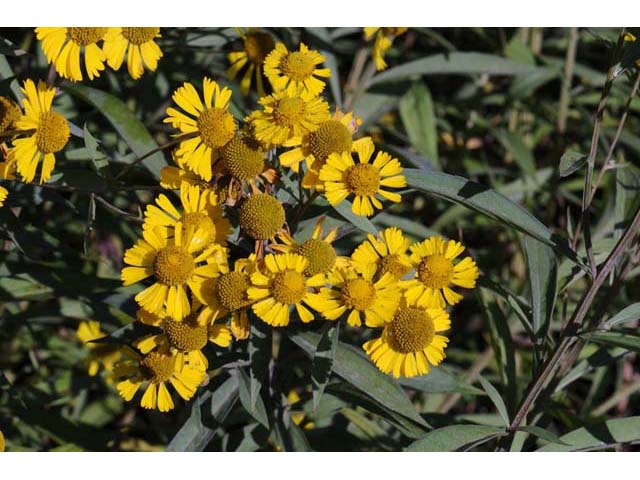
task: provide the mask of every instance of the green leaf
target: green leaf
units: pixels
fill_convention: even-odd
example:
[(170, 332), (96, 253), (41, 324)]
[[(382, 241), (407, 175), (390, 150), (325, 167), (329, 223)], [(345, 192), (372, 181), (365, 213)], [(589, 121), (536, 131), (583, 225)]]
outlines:
[(268, 379), (268, 367), (271, 360), (271, 354), (272, 342), (271, 331), (267, 324), (259, 320), (251, 322), (251, 334), (248, 349), (250, 364), (250, 385), (249, 389), (250, 395), (250, 411), (253, 411), (260, 396), (260, 391), (264, 382)]
[(614, 419), (603, 422), (591, 424), (573, 431), (559, 438), (565, 445), (549, 444), (537, 450), (543, 452), (562, 452), (582, 450), (600, 450), (619, 443), (624, 443), (640, 441), (640, 416)]
[(536, 71), (538, 67), (520, 63), (495, 55), (472, 52), (452, 52), (445, 54), (436, 54), (400, 65), (375, 76), (369, 83), (369, 87), (373, 85), (382, 83), (400, 81), (424, 75), (449, 74), (458, 74), (462, 75), (477, 74), (510, 75), (530, 74)]
[(605, 345), (624, 348), (631, 351), (640, 352), (640, 336), (636, 334), (614, 331), (600, 331), (596, 332), (582, 334), (581, 337), (588, 341), (591, 341)]
[(99, 141), (94, 138), (90, 132), (86, 123), (85, 122), (83, 129), (83, 137), (85, 144), (85, 146), (89, 153), (91, 161), (94, 167), (97, 172), (101, 172), (108, 164), (108, 160), (104, 154), (99, 151)]
[(21, 56), (26, 54), (27, 52), (17, 46), (9, 40), (0, 36), (0, 54), (7, 56)]
[(428, 433), (421, 439), (414, 442), (407, 447), (405, 451), (414, 452), (446, 452), (457, 451), (465, 447), (500, 435), (505, 433), (504, 429), (498, 427), (479, 425), (453, 425), (434, 430)]
[(352, 204), (348, 200), (344, 200), (333, 207), (341, 216), (356, 227), (363, 231), (377, 235), (378, 231), (372, 222), (367, 217), (356, 215), (352, 210)]
[(197, 397), (193, 402), (190, 416), (178, 431), (166, 448), (167, 451), (180, 452), (192, 452), (203, 451), (213, 436), (213, 431), (204, 425), (202, 421), (201, 403), (202, 397)]
[(433, 101), (428, 88), (424, 82), (415, 82), (405, 95), (400, 99), (399, 106), (399, 111), (401, 119), (410, 141), (413, 146), (439, 169), (440, 167), (438, 156), (438, 138), (436, 120)]
[(313, 359), (311, 377), (313, 389), (313, 409), (316, 411), (321, 398), (330, 377), (339, 339), (340, 322), (336, 322), (332, 324), (327, 322), (327, 327), (322, 334), (317, 346)]
[(483, 377), (479, 375), (478, 379), (482, 386), (485, 391), (494, 404), (500, 416), (504, 423), (505, 427), (508, 427), (510, 423), (508, 412), (505, 404), (502, 398), (496, 388), (487, 380)]
[(265, 406), (261, 396), (259, 394), (255, 400), (251, 398), (250, 391), (250, 385), (251, 383), (250, 379), (241, 367), (236, 370), (238, 375), (239, 393), (240, 401), (247, 412), (261, 424), (267, 428), (269, 428), (269, 421)]
[(522, 426), (517, 429), (520, 431), (525, 432), (552, 443), (555, 443), (561, 445), (569, 445), (561, 440), (558, 436), (551, 432), (540, 427), (536, 426)]
[[(129, 146), (136, 156), (140, 157), (157, 148), (157, 144), (144, 125), (128, 107), (121, 100), (110, 94), (93, 88), (78, 84), (73, 84), (66, 82), (64, 86), (65, 90), (97, 108), (111, 124)], [(155, 178), (159, 180), (161, 168), (167, 164), (162, 152), (157, 152), (142, 161), (145, 167), (153, 174)]]
[(211, 392), (210, 412), (212, 416), (218, 423), (222, 424), (238, 399), (239, 393), (239, 384), (236, 376), (231, 375), (224, 383)]
[[(333, 367), (334, 372), (348, 382), (384, 406), (412, 420), (420, 425), (428, 426), (422, 418), (416, 411), (413, 405), (403, 390), (388, 376), (380, 372), (367, 357), (362, 354), (360, 350), (350, 345), (339, 342), (336, 351)], [(321, 337), (317, 333), (306, 331), (289, 332), (289, 338), (310, 356), (314, 354)]]
[(561, 177), (567, 177), (581, 168), (586, 164), (587, 159), (586, 155), (576, 151), (568, 150), (562, 156), (560, 160), (559, 172)]
[(616, 325), (623, 323), (634, 321), (640, 319), (640, 303), (635, 303), (626, 307), (615, 315), (605, 322), (604, 327), (607, 329), (609, 329)]
[(526, 146), (520, 135), (508, 131), (504, 129), (495, 130), (495, 135), (506, 151), (510, 153), (515, 161), (523, 172), (527, 175), (533, 177), (536, 173), (536, 169), (535, 160), (530, 148)]
[(481, 395), (485, 393), (482, 390), (464, 383), (451, 374), (446, 372), (442, 367), (431, 368), (429, 374), (425, 375), (407, 378), (400, 378), (399, 383), (404, 386), (415, 390), (427, 393), (443, 393), (454, 392), (472, 395)]

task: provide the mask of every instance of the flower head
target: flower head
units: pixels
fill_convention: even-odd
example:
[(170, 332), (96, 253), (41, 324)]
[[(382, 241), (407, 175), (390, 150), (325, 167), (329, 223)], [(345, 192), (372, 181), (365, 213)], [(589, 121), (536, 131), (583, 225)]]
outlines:
[(157, 70), (158, 61), (163, 55), (161, 50), (155, 41), (160, 35), (160, 27), (110, 27), (104, 37), (103, 49), (108, 65), (115, 70), (119, 70), (126, 55), (128, 72), (133, 79), (139, 79), (144, 72), (145, 66), (151, 71)]
[(227, 70), (227, 76), (232, 80), (236, 77), (241, 70), (246, 66), (248, 66), (240, 82), (241, 93), (248, 96), (251, 85), (252, 78), (255, 72), (258, 95), (263, 97), (265, 94), (263, 75), (263, 67), (264, 61), (269, 53), (274, 49), (275, 43), (271, 35), (266, 32), (249, 29), (248, 33), (242, 32), (243, 46), (242, 50), (230, 52), (227, 56), (230, 66)]
[(359, 163), (355, 163), (350, 152), (331, 154), (320, 171), (319, 180), (323, 182), (327, 199), (331, 205), (337, 205), (349, 196), (354, 195), (352, 210), (355, 214), (368, 217), (373, 215), (374, 208), (381, 209), (383, 204), (376, 198), (377, 194), (393, 202), (400, 202), (400, 195), (381, 188), (386, 187), (398, 188), (406, 186), (406, 181), (402, 173), (402, 168), (398, 160), (385, 152), (379, 152), (371, 164), (370, 162), (374, 149), (372, 142), (356, 146)]
[(76, 334), (78, 338), (87, 348), (89, 352), (85, 362), (90, 376), (95, 376), (99, 371), (101, 364), (106, 372), (111, 372), (115, 363), (120, 359), (121, 354), (119, 345), (92, 343), (91, 342), (105, 337), (107, 335), (101, 330), (99, 321), (82, 321), (79, 325)]
[(49, 88), (43, 81), (39, 81), (37, 88), (33, 80), (27, 79), (22, 90), (25, 95), (23, 102), (25, 112), (15, 124), (16, 129), (32, 132), (28, 137), (14, 139), (8, 153), (8, 162), (16, 162), (18, 172), (25, 182), (33, 182), (38, 164), (42, 160), (40, 183), (45, 183), (50, 177), (55, 164), (55, 154), (65, 147), (70, 135), (70, 130), (67, 120), (59, 113), (51, 109), (55, 92), (55, 88)]
[(366, 40), (370, 40), (375, 35), (374, 45), (372, 51), (372, 56), (375, 62), (377, 70), (380, 71), (387, 68), (387, 64), (383, 57), (390, 48), (391, 48), (393, 40), (398, 36), (406, 32), (409, 29), (406, 27), (365, 27), (364, 30)]
[(53, 63), (57, 71), (62, 77), (75, 81), (83, 81), (80, 56), (84, 53), (85, 69), (90, 80), (100, 75), (100, 71), (104, 70), (105, 54), (98, 44), (105, 38), (108, 28), (104, 27), (39, 27), (35, 29), (38, 40), (42, 41), (42, 49), (49, 63)]
[(184, 113), (172, 107), (167, 108), (167, 117), (164, 122), (169, 123), (181, 132), (192, 137), (181, 142), (175, 152), (176, 156), (194, 172), (208, 182), (212, 177), (212, 166), (220, 157), (220, 150), (237, 135), (237, 123), (232, 114), (227, 110), (231, 96), (231, 91), (228, 87), (220, 88), (216, 82), (205, 77), (203, 81), (203, 89), (204, 95), (202, 101), (195, 87), (190, 83), (186, 82), (174, 92), (172, 99), (182, 109)]
[(0, 134), (1, 134), (14, 129), (16, 123), (22, 115), (21, 109), (17, 103), (10, 99), (0, 95)]
[(403, 300), (393, 317), (392, 321), (386, 324), (380, 337), (366, 342), (363, 347), (367, 354), (382, 373), (391, 373), (393, 377), (410, 377), (427, 374), (430, 370), (430, 365), (437, 366), (445, 357), (444, 351), (449, 339), (438, 333), (450, 329), (450, 322), (449, 315), (442, 309), (428, 308), (423, 302), (407, 301)]
[(241, 205), (239, 215), (239, 221), (241, 229), (249, 236), (256, 240), (267, 240), (275, 236), (281, 229), (286, 220), (283, 205), (274, 197), (267, 194), (258, 193), (248, 197)]
[(355, 249), (351, 256), (352, 265), (359, 271), (366, 271), (373, 264), (376, 268), (376, 273), (374, 278), (380, 278), (386, 273), (390, 273), (396, 280), (400, 280), (404, 276), (411, 271), (412, 266), (408, 256), (407, 251), (411, 242), (408, 238), (405, 238), (402, 231), (396, 227), (390, 227), (381, 232), (379, 239), (370, 233), (367, 239)]
[(289, 52), (284, 43), (277, 43), (274, 49), (266, 58), (264, 64), (264, 71), (275, 92), (285, 90), (292, 96), (299, 95), (305, 99), (309, 99), (321, 95), (326, 83), (316, 77), (329, 78), (332, 72), (327, 68), (317, 68), (317, 66), (325, 61), (325, 57), (315, 50), (309, 50), (305, 44), (301, 43), (298, 51)]
[(408, 300), (423, 302), (433, 308), (444, 308), (447, 304), (454, 305), (464, 298), (450, 287), (457, 286), (465, 288), (474, 288), (479, 272), (475, 263), (471, 257), (466, 257), (460, 261), (454, 260), (466, 249), (461, 243), (453, 240), (446, 241), (440, 236), (429, 238), (410, 247), (411, 251), (410, 260), (415, 270), (415, 275), (413, 280), (405, 282), (407, 290), (405, 294)]

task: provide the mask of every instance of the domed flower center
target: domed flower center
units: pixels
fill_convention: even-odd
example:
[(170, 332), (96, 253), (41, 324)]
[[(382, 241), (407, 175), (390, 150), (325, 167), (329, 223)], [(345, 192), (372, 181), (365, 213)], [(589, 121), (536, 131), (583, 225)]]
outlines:
[(251, 179), (259, 175), (263, 171), (265, 162), (265, 153), (256, 142), (242, 136), (236, 136), (222, 148), (222, 159), (227, 170), (232, 176), (238, 180), (243, 181)]
[(6, 97), (0, 96), (0, 133), (3, 133), (9, 130), (13, 129), (15, 122), (19, 120), (21, 116), (21, 111), (18, 105), (14, 102)]
[(223, 307), (230, 311), (235, 311), (248, 305), (250, 301), (247, 296), (247, 290), (250, 286), (248, 276), (241, 272), (233, 271), (220, 276), (216, 285), (216, 298)]
[(83, 46), (95, 43), (102, 39), (107, 31), (107, 27), (67, 27), (67, 34), (72, 41), (77, 44)]
[(380, 175), (378, 169), (370, 164), (358, 164), (349, 168), (345, 173), (345, 182), (348, 189), (357, 196), (373, 196), (377, 192), (380, 185)]
[(184, 247), (172, 245), (159, 250), (154, 263), (154, 272), (157, 279), (162, 283), (166, 285), (173, 286), (184, 284), (190, 277), (195, 267), (195, 264), (192, 256)]
[(201, 349), (208, 343), (208, 329), (206, 325), (199, 325), (193, 315), (191, 315), (182, 322), (178, 322), (170, 318), (165, 319), (163, 325), (164, 331), (171, 347), (183, 352), (187, 352)]
[(216, 228), (212, 219), (204, 212), (191, 212), (183, 214), (182, 219), (181, 220), (186, 231), (191, 234), (196, 232), (201, 228), (205, 233), (205, 239), (202, 246), (206, 246), (210, 243), (215, 240), (216, 232)]
[(315, 69), (315, 64), (311, 55), (307, 52), (291, 52), (283, 58), (280, 65), (284, 75), (296, 81), (303, 81), (310, 77)]
[(70, 135), (70, 128), (65, 118), (59, 113), (52, 111), (41, 112), (36, 131), (36, 143), (39, 150), (45, 153), (54, 153), (63, 149), (67, 143)]
[(267, 194), (254, 194), (244, 201), (240, 208), (239, 221), (241, 228), (252, 238), (259, 240), (266, 240), (273, 237), (281, 228), (285, 221), (285, 213), (282, 204), (274, 197)]
[(334, 120), (330, 120), (321, 124), (319, 128), (310, 134), (309, 139), (309, 148), (315, 159), (320, 161), (323, 165), (330, 154), (337, 153), (350, 152), (353, 144), (352, 135), (348, 128), (338, 121)]
[(144, 370), (149, 381), (153, 383), (159, 383), (167, 381), (172, 377), (175, 367), (175, 357), (155, 351), (152, 351), (145, 356), (140, 362), (141, 367)]
[(296, 247), (296, 252), (304, 257), (308, 260), (307, 266), (304, 271), (305, 276), (312, 276), (321, 273), (327, 273), (334, 267), (336, 260), (336, 253), (333, 247), (328, 242), (317, 239), (309, 239)]
[(376, 292), (374, 287), (370, 281), (362, 278), (355, 278), (347, 281), (342, 288), (342, 297), (347, 307), (352, 308), (359, 311), (363, 311), (371, 307), (375, 301), (376, 297)]
[(232, 115), (224, 109), (214, 107), (208, 109), (201, 113), (198, 119), (198, 126), (202, 139), (203, 143), (209, 147), (215, 149), (222, 147), (228, 143), (236, 134), (237, 126), (236, 121)]
[(275, 121), (279, 126), (292, 128), (295, 125), (299, 123), (303, 120), (306, 107), (305, 101), (297, 97), (284, 97), (278, 101), (273, 111)]
[(391, 324), (386, 328), (389, 328), (389, 340), (391, 348), (398, 352), (404, 353), (417, 352), (421, 351), (431, 343), (435, 334), (435, 328), (433, 320), (425, 310), (418, 308), (411, 308), (400, 308), (396, 313)]
[(424, 258), (418, 266), (417, 269), (417, 275), (419, 280), (427, 287), (434, 289), (440, 289), (446, 287), (449, 283), (453, 275), (454, 269), (453, 263), (442, 255), (432, 255)]
[(275, 44), (272, 38), (269, 34), (262, 32), (257, 32), (246, 35), (244, 42), (244, 49), (249, 60), (256, 65), (262, 65), (266, 57), (274, 48)]
[(299, 302), (304, 298), (306, 291), (306, 282), (304, 276), (300, 273), (294, 270), (286, 270), (275, 274), (271, 287), (272, 289), (273, 297), (277, 302), (287, 304), (294, 304)]
[(384, 276), (385, 273), (389, 273), (396, 279), (400, 279), (410, 271), (410, 267), (400, 261), (400, 257), (396, 254), (392, 254), (378, 259), (378, 265), (376, 273), (376, 281)]
[(140, 45), (150, 41), (154, 39), (158, 35), (160, 31), (159, 27), (122, 27), (122, 35), (128, 40), (132, 43), (136, 45)]

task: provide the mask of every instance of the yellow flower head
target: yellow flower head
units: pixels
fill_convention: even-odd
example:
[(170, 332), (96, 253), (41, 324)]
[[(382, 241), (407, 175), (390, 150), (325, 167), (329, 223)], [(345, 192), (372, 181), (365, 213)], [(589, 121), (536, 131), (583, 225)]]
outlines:
[(97, 44), (104, 39), (108, 29), (107, 27), (39, 27), (35, 29), (38, 40), (42, 41), (42, 49), (49, 63), (53, 63), (58, 73), (64, 78), (74, 81), (83, 81), (80, 56), (84, 52), (85, 69), (90, 80), (99, 76), (101, 70), (104, 70), (105, 54)]
[(159, 27), (110, 27), (104, 37), (104, 41), (103, 50), (106, 57), (107, 64), (115, 70), (119, 70), (123, 62), (126, 54), (128, 71), (133, 79), (139, 79), (144, 72), (145, 66), (151, 71), (157, 70), (158, 60), (164, 55), (154, 39), (161, 36)]
[(314, 319), (314, 314), (303, 305), (303, 302), (315, 310), (318, 305), (319, 296), (311, 291), (311, 287), (321, 287), (325, 285), (325, 275), (321, 273), (310, 277), (305, 276), (303, 272), (307, 266), (307, 260), (300, 255), (288, 253), (275, 255), (270, 254), (265, 257), (263, 270), (251, 274), (252, 287), (247, 290), (249, 298), (255, 302), (252, 307), (255, 314), (262, 320), (272, 326), (287, 326), (290, 320), (289, 311), (291, 306), (295, 305), (296, 310), (302, 322), (307, 323)]
[(313, 98), (321, 94), (325, 86), (324, 81), (315, 77), (327, 78), (331, 76), (330, 68), (317, 68), (317, 66), (325, 61), (325, 57), (315, 50), (309, 50), (305, 44), (301, 43), (298, 51), (289, 52), (284, 43), (277, 43), (274, 50), (265, 58), (264, 67), (265, 73), (275, 92), (285, 90), (292, 96), (299, 95), (305, 99)]
[(100, 324), (98, 321), (82, 321), (79, 325), (76, 333), (79, 340), (86, 345), (89, 351), (88, 355), (85, 361), (90, 376), (96, 376), (102, 364), (105, 371), (111, 372), (115, 363), (119, 360), (121, 355), (119, 346), (115, 345), (94, 343), (89, 342), (106, 337), (105, 333), (101, 331)]
[(4, 203), (6, 199), (8, 196), (8, 189), (7, 191), (4, 187), (0, 186), (0, 207), (4, 206)]
[(243, 50), (231, 52), (226, 56), (231, 65), (227, 70), (227, 75), (232, 81), (244, 67), (248, 65), (240, 83), (241, 92), (245, 95), (249, 95), (252, 77), (255, 71), (258, 95), (263, 97), (265, 93), (263, 78), (263, 63), (267, 56), (275, 48), (275, 43), (271, 35), (265, 32), (249, 29), (248, 33), (240, 33), (243, 40)]
[(157, 409), (163, 413), (172, 410), (175, 406), (166, 384), (170, 383), (182, 399), (188, 400), (193, 397), (198, 387), (206, 378), (205, 372), (196, 365), (184, 362), (184, 356), (164, 348), (158, 348), (144, 355), (138, 353), (131, 349), (126, 350), (122, 361), (116, 364), (113, 375), (116, 382), (119, 395), (130, 402), (140, 387), (145, 389), (141, 402), (142, 407), (148, 409)]
[(372, 163), (369, 163), (374, 151), (373, 143), (366, 143), (356, 147), (359, 163), (355, 163), (350, 152), (331, 154), (320, 171), (319, 180), (323, 182), (327, 199), (331, 205), (337, 205), (351, 195), (355, 196), (351, 210), (357, 215), (371, 217), (374, 212), (374, 207), (381, 210), (382, 204), (376, 197), (376, 193), (393, 202), (400, 202), (401, 198), (399, 194), (385, 190), (381, 187), (401, 188), (406, 186), (406, 182), (400, 162), (387, 153), (379, 151)]
[(356, 270), (362, 272), (367, 270), (370, 264), (376, 266), (376, 273), (374, 278), (379, 279), (386, 273), (390, 273), (396, 280), (400, 280), (404, 276), (411, 271), (412, 266), (407, 253), (411, 241), (403, 236), (403, 232), (396, 227), (389, 227), (382, 232), (379, 239), (369, 233), (367, 240), (357, 247), (351, 256), (351, 261)]
[(261, 193), (257, 193), (250, 196), (244, 201), (240, 207), (239, 216), (239, 223), (242, 231), (255, 240), (267, 240), (275, 236), (282, 228), (286, 220), (284, 209), (280, 201), (270, 195)]
[(337, 227), (330, 230), (324, 238), (322, 238), (322, 225), (325, 219), (324, 215), (317, 222), (314, 228), (311, 238), (299, 244), (287, 231), (278, 234), (277, 238), (280, 243), (274, 243), (270, 245), (271, 249), (277, 252), (284, 253), (296, 253), (301, 255), (309, 261), (303, 274), (311, 276), (321, 273), (329, 274), (336, 265), (343, 267), (348, 266), (348, 258), (337, 256), (336, 252), (332, 245), (337, 235)]
[(280, 146), (297, 137), (301, 137), (318, 129), (322, 123), (330, 120), (329, 105), (321, 96), (306, 100), (297, 95), (291, 95), (286, 91), (281, 91), (260, 99), (259, 103), (263, 106), (263, 111), (254, 111), (249, 118), (254, 128), (256, 138), (268, 147)]
[(322, 300), (318, 303), (323, 316), (329, 320), (335, 320), (348, 311), (347, 321), (350, 326), (359, 327), (363, 322), (370, 327), (379, 327), (391, 321), (400, 301), (401, 294), (399, 289), (397, 280), (390, 274), (386, 274), (378, 280), (374, 280), (375, 266), (370, 265), (368, 269), (360, 274), (353, 268), (336, 268), (329, 278), (330, 288), (323, 288), (320, 293)]
[(182, 206), (182, 211), (177, 210), (168, 198), (162, 193), (156, 200), (157, 205), (148, 205), (145, 211), (145, 221), (142, 229), (155, 229), (159, 228), (167, 230), (162, 234), (168, 238), (172, 237), (176, 225), (179, 221), (185, 229), (187, 235), (191, 235), (201, 228), (204, 233), (202, 248), (208, 246), (213, 242), (226, 246), (227, 238), (232, 231), (231, 223), (224, 217), (222, 208), (215, 203), (216, 197), (208, 192), (201, 192), (199, 188), (185, 182), (181, 185), (180, 194)]
[(465, 247), (459, 242), (452, 240), (446, 241), (440, 236), (429, 238), (410, 247), (411, 251), (410, 260), (415, 270), (415, 275), (413, 280), (405, 282), (407, 290), (405, 294), (408, 300), (421, 302), (433, 308), (444, 308), (446, 304), (455, 305), (464, 297), (451, 289), (453, 285), (465, 288), (474, 288), (479, 271), (475, 263), (471, 257), (467, 257), (455, 263), (456, 258), (464, 251)]
[(65, 147), (70, 135), (70, 130), (67, 120), (59, 113), (51, 109), (55, 92), (55, 88), (49, 88), (43, 81), (39, 81), (37, 88), (33, 80), (27, 79), (22, 90), (25, 96), (23, 101), (24, 113), (16, 123), (16, 129), (32, 132), (29, 137), (12, 140), (13, 147), (9, 149), (8, 156), (9, 162), (16, 162), (17, 170), (25, 182), (33, 182), (38, 164), (42, 160), (40, 183), (45, 183), (50, 177), (55, 164), (55, 154)]
[(245, 182), (252, 181), (263, 173), (266, 167), (266, 153), (259, 142), (248, 133), (244, 132), (243, 134), (236, 136), (228, 143), (223, 148), (221, 153), (224, 170), (232, 177), (239, 182)]
[(439, 333), (450, 329), (450, 319), (446, 311), (427, 307), (423, 302), (414, 302), (407, 299), (402, 301), (391, 322), (386, 324), (381, 337), (366, 342), (363, 347), (367, 354), (382, 373), (391, 373), (393, 377), (409, 377), (428, 374), (430, 370), (430, 365), (437, 366), (445, 357), (444, 351), (449, 340)]
[(391, 47), (393, 41), (396, 37), (404, 33), (409, 29), (406, 27), (364, 27), (365, 38), (368, 42), (375, 34), (375, 40), (372, 52), (372, 56), (375, 62), (377, 70), (380, 71), (386, 69), (387, 65), (384, 56)]
[(192, 312), (187, 292), (198, 293), (200, 283), (228, 270), (226, 249), (215, 243), (203, 249), (207, 235), (203, 227), (188, 235), (182, 223), (175, 224), (174, 237), (170, 239), (163, 235), (162, 229), (148, 229), (143, 231), (143, 238), (125, 252), (124, 261), (128, 266), (123, 268), (121, 275), (124, 286), (131, 285), (153, 276), (155, 283), (136, 295), (135, 299), (142, 308), (151, 313), (160, 314), (164, 308), (167, 315), (176, 320), (180, 321)]
[(22, 114), (21, 110), (18, 104), (12, 100), (6, 97), (0, 96), (0, 134), (13, 130), (17, 121), (19, 120)]
[(205, 77), (203, 81), (203, 102), (195, 88), (192, 84), (186, 82), (174, 92), (172, 99), (186, 114), (169, 106), (164, 122), (169, 123), (181, 132), (192, 137), (181, 142), (175, 152), (176, 156), (194, 172), (208, 182), (212, 177), (212, 165), (220, 158), (220, 149), (236, 136), (237, 128), (237, 122), (228, 109), (232, 91), (226, 87), (221, 89), (215, 81)]

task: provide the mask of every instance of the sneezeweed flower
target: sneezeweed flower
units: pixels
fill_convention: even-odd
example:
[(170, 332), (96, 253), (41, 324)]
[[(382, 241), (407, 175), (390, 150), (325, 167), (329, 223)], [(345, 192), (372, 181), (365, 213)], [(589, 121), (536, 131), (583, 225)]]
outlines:
[(286, 220), (283, 206), (276, 198), (270, 195), (261, 193), (257, 193), (248, 197), (240, 206), (239, 217), (239, 223), (241, 228), (244, 233), (253, 239), (258, 240), (267, 240), (273, 238), (282, 228)]
[(308, 276), (312, 276), (321, 273), (329, 274), (336, 265), (343, 267), (348, 266), (348, 257), (338, 257), (332, 243), (336, 239), (338, 227), (332, 229), (323, 237), (322, 225), (326, 217), (321, 217), (317, 222), (315, 226), (311, 238), (299, 244), (289, 233), (285, 231), (277, 235), (277, 240), (281, 243), (274, 243), (270, 245), (271, 250), (281, 253), (297, 253), (307, 259), (308, 263), (303, 273)]
[(389, 272), (376, 281), (374, 277), (376, 270), (375, 265), (370, 265), (368, 269), (362, 273), (358, 273), (354, 268), (336, 268), (327, 279), (331, 287), (325, 287), (319, 292), (322, 299), (318, 304), (322, 312), (323, 317), (329, 320), (336, 320), (348, 312), (347, 322), (350, 326), (357, 327), (361, 326), (363, 322), (369, 327), (380, 327), (391, 321), (400, 301), (401, 294), (397, 281)]
[(19, 120), (22, 114), (21, 110), (18, 104), (12, 100), (3, 96), (0, 96), (0, 134), (13, 130), (17, 121)]
[[(10, 162), (6, 161), (4, 162), (0, 162), (0, 180), (11, 180), (15, 179), (15, 162)], [(0, 207), (2, 207), (7, 198), (9, 193), (7, 189), (0, 185)], [(3, 147), (0, 145), (0, 149)]]
[(29, 132), (30, 136), (23, 138), (14, 139), (8, 153), (8, 162), (16, 162), (17, 170), (25, 182), (33, 182), (38, 164), (42, 161), (40, 184), (45, 183), (50, 177), (55, 165), (55, 154), (63, 149), (69, 141), (70, 129), (67, 121), (62, 115), (51, 108), (56, 89), (47, 86), (43, 81), (39, 81), (37, 88), (33, 80), (27, 79), (22, 90), (25, 96), (23, 100), (24, 113), (15, 124), (16, 129)]
[(302, 322), (307, 323), (314, 319), (314, 314), (302, 304), (304, 303), (316, 311), (319, 304), (318, 294), (312, 292), (311, 288), (325, 286), (325, 275), (321, 273), (310, 277), (305, 276), (303, 272), (307, 266), (307, 260), (299, 254), (268, 254), (264, 260), (264, 268), (252, 274), (251, 279), (252, 286), (247, 291), (249, 298), (255, 302), (252, 306), (253, 312), (266, 323), (274, 327), (287, 326), (290, 320), (290, 307), (294, 306)]
[(177, 210), (172, 203), (164, 194), (160, 194), (156, 200), (157, 205), (148, 205), (145, 211), (145, 221), (143, 225), (143, 229), (155, 229), (159, 228), (167, 230), (162, 234), (168, 238), (173, 237), (173, 231), (179, 221), (183, 226), (188, 236), (201, 228), (205, 234), (201, 244), (203, 248), (214, 242), (223, 246), (227, 245), (227, 237), (233, 231), (230, 222), (224, 217), (222, 208), (216, 204), (216, 197), (208, 192), (201, 192), (198, 187), (192, 186), (185, 182), (181, 185), (180, 194), (182, 211)]
[(263, 69), (263, 63), (267, 56), (275, 48), (275, 43), (271, 35), (266, 32), (249, 29), (249, 31), (240, 33), (243, 42), (243, 50), (231, 52), (226, 56), (231, 65), (227, 70), (227, 75), (231, 80), (235, 79), (239, 72), (247, 65), (248, 66), (240, 82), (240, 87), (241, 91), (245, 96), (249, 94), (253, 74), (255, 73), (258, 95), (265, 96)]
[(356, 147), (359, 163), (355, 163), (350, 152), (331, 154), (320, 171), (319, 180), (324, 183), (326, 197), (330, 204), (335, 206), (351, 195), (354, 195), (352, 210), (356, 215), (371, 217), (375, 209), (382, 209), (382, 205), (375, 195), (379, 195), (393, 202), (400, 202), (401, 198), (399, 194), (385, 190), (381, 187), (401, 188), (406, 186), (406, 182), (400, 162), (387, 153), (380, 150), (371, 164), (370, 161), (374, 151), (373, 143), (365, 143)]
[(363, 347), (367, 354), (382, 373), (392, 374), (393, 377), (409, 377), (428, 374), (430, 370), (430, 365), (437, 366), (445, 357), (444, 351), (449, 339), (440, 333), (450, 328), (450, 318), (446, 311), (427, 307), (424, 302), (417, 302), (406, 299), (402, 301), (391, 322), (386, 324), (380, 337), (366, 342)]
[(381, 232), (379, 239), (370, 233), (366, 240), (354, 250), (351, 256), (351, 262), (356, 270), (361, 271), (366, 271), (373, 264), (376, 268), (375, 280), (381, 277), (386, 273), (390, 273), (397, 280), (399, 280), (411, 271), (412, 267), (407, 251), (411, 243), (409, 239), (404, 236), (402, 231), (396, 227), (390, 227)]
[(99, 372), (101, 364), (106, 372), (111, 372), (115, 363), (120, 359), (121, 354), (119, 345), (93, 343), (89, 343), (94, 340), (98, 340), (108, 335), (101, 330), (99, 321), (82, 321), (79, 325), (76, 334), (78, 338), (88, 348), (88, 354), (85, 362), (90, 376), (94, 376)]
[(191, 83), (186, 82), (174, 92), (172, 99), (186, 114), (170, 106), (167, 110), (167, 117), (164, 122), (169, 123), (183, 134), (191, 137), (181, 142), (175, 152), (176, 156), (194, 172), (198, 174), (204, 181), (210, 181), (212, 177), (212, 167), (220, 157), (220, 150), (237, 135), (237, 122), (228, 109), (232, 91), (226, 87), (222, 88), (214, 81), (206, 77), (203, 81), (203, 101), (194, 87)]
[(368, 42), (375, 34), (375, 40), (372, 52), (372, 57), (374, 60), (378, 71), (386, 69), (387, 64), (383, 57), (391, 47), (393, 41), (396, 37), (404, 33), (409, 29), (406, 27), (364, 27), (365, 38)]
[(172, 410), (175, 406), (167, 387), (167, 383), (171, 384), (180, 397), (189, 401), (195, 393), (198, 387), (206, 379), (206, 374), (196, 366), (186, 363), (180, 362), (178, 354), (171, 352), (167, 349), (157, 349), (143, 355), (131, 349), (126, 349), (121, 362), (117, 363), (114, 369), (114, 379), (117, 383), (118, 393), (127, 401), (131, 401), (140, 387), (146, 390), (141, 399), (141, 406), (146, 409), (157, 409), (163, 413)]
[(466, 257), (455, 264), (454, 260), (466, 249), (461, 243), (453, 240), (446, 241), (440, 236), (429, 238), (410, 247), (411, 253), (410, 260), (415, 270), (414, 279), (404, 282), (406, 290), (405, 295), (412, 302), (419, 301), (433, 308), (445, 308), (446, 304), (455, 305), (464, 297), (453, 290), (450, 286), (457, 286), (470, 289), (475, 287), (475, 283), (479, 273), (477, 266), (471, 257)]
[(151, 71), (156, 71), (159, 59), (164, 55), (154, 39), (161, 37), (160, 27), (109, 27), (104, 37), (103, 49), (108, 65), (115, 70), (119, 70), (126, 55), (128, 72), (134, 80), (139, 79), (144, 72), (145, 67)]
[(330, 68), (316, 68), (325, 61), (325, 57), (315, 50), (309, 50), (305, 44), (301, 43), (298, 51), (289, 52), (284, 43), (277, 43), (274, 49), (266, 58), (264, 64), (264, 71), (275, 92), (285, 90), (292, 96), (299, 95), (306, 100), (320, 95), (325, 87), (325, 82), (316, 77), (327, 78), (331, 76)]
[(1, 186), (0, 187), (0, 207), (3, 207), (6, 200), (8, 196), (8, 190), (5, 188)]
[[(254, 128), (256, 138), (268, 147), (283, 145), (293, 139), (312, 132), (318, 129), (322, 123), (330, 120), (329, 105), (323, 98), (317, 97), (306, 100), (298, 95), (291, 95), (285, 91), (281, 91), (262, 98), (258, 101), (264, 109), (255, 111), (250, 115), (249, 119)], [(298, 166), (297, 162), (292, 166)]]
[(84, 64), (90, 81), (99, 76), (104, 67), (106, 56), (98, 43), (104, 40), (108, 27), (39, 27), (35, 30), (38, 39), (42, 42), (43, 51), (49, 63), (53, 63), (57, 72), (64, 78), (74, 81), (83, 81), (83, 76), (81, 66), (81, 56), (84, 52)]
[(128, 286), (139, 282), (149, 277), (153, 277), (154, 283), (136, 295), (135, 299), (142, 308), (157, 315), (165, 310), (167, 315), (176, 320), (180, 321), (192, 312), (187, 291), (198, 291), (200, 283), (227, 270), (226, 259), (226, 249), (215, 243), (203, 248), (207, 235), (202, 228), (188, 235), (181, 222), (177, 222), (174, 231), (174, 237), (170, 239), (163, 235), (162, 229), (151, 229), (143, 230), (143, 238), (125, 252), (124, 261), (127, 266), (122, 269), (121, 276), (124, 285)]

